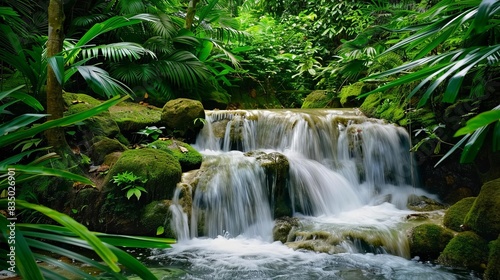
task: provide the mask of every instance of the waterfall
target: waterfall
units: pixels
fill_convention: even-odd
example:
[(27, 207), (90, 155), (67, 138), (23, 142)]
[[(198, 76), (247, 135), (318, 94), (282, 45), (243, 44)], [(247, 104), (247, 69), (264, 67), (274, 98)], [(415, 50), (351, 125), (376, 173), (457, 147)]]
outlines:
[[(391, 209), (405, 210), (409, 195), (414, 194), (435, 197), (413, 186), (415, 172), (409, 150), (409, 135), (403, 128), (363, 116), (358, 110), (335, 110), (260, 110), (210, 111), (206, 113), (206, 123), (193, 146), (204, 155), (204, 161), (192, 188), (192, 211), (190, 215), (190, 237), (205, 236), (212, 237), (223, 236), (227, 237), (240, 235), (272, 240), (273, 221), (276, 215), (292, 215), (302, 217), (306, 222), (309, 218), (335, 220), (337, 230), (331, 229), (332, 235), (353, 236), (354, 226), (344, 226), (352, 221), (340, 221), (339, 217), (352, 218), (349, 213), (357, 213), (358, 217), (365, 215), (355, 211), (380, 212), (380, 216), (370, 219), (366, 227), (372, 234), (374, 228), (380, 231), (378, 238), (383, 239), (384, 250), (406, 255), (397, 245), (384, 243), (391, 239), (405, 247), (406, 239), (392, 227), (399, 218), (387, 212), (385, 204)], [(181, 239), (186, 237), (185, 229), (187, 222), (175, 222), (176, 231)], [(287, 166), (284, 173), (281, 167), (277, 168), (276, 154), (284, 156)], [(174, 213), (174, 221), (185, 220), (180, 213)], [(364, 228), (359, 223), (352, 223), (357, 227)], [(182, 209), (174, 206), (174, 211)], [(406, 211), (397, 214), (404, 216)], [(283, 179), (277, 183), (277, 178)]]

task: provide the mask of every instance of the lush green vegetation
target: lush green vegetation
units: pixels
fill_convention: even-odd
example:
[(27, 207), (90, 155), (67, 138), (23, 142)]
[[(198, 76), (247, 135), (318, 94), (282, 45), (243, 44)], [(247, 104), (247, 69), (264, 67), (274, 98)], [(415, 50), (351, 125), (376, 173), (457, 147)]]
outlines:
[[(78, 162), (66, 143), (67, 131), (53, 129), (72, 125), (79, 126), (81, 121), (96, 115), (124, 99), (119, 96), (131, 96), (134, 100), (161, 106), (173, 98), (184, 97), (201, 100), (206, 108), (239, 107), (267, 107), (290, 107), (359, 107), (367, 114), (418, 129), (414, 151), (430, 145), (429, 154), (439, 154), (441, 159), (461, 149), (460, 163), (470, 163), (482, 152), (498, 152), (500, 148), (500, 107), (498, 103), (500, 47), (500, 2), (491, 0), (398, 1), (256, 0), (81, 0), (59, 1), (0, 0), (0, 140), (0, 149), (5, 158), (0, 161), (0, 170), (5, 174), (9, 168), (16, 168), (16, 181), (20, 184), (41, 175), (62, 177), (87, 184), (93, 184), (78, 167), (73, 170), (75, 174), (64, 170)], [(106, 247), (97, 237), (113, 245), (111, 240), (90, 232), (73, 221), (66, 223), (67, 216), (26, 202), (19, 202), (19, 206), (48, 213), (65, 227), (58, 228), (41, 225), (25, 224), (19, 227), (27, 236), (26, 246), (44, 249), (30, 234), (43, 231), (49, 241), (55, 235), (68, 236), (68, 243), (85, 241), (96, 249), (112, 270), (102, 269), (116, 274), (115, 262), (123, 255)], [(65, 113), (63, 91), (85, 93), (97, 98), (112, 99), (99, 107), (82, 105), (82, 111)], [(155, 140), (162, 134), (161, 127), (147, 127), (139, 133)], [(149, 194), (132, 184), (127, 195), (133, 201)], [(59, 37), (54, 39), (54, 28), (47, 28), (56, 18), (60, 19)], [(199, 154), (184, 160), (186, 165), (199, 165)], [(60, 168), (47, 168), (56, 160), (63, 162)], [(165, 143), (155, 142), (149, 146), (161, 150)], [(29, 263), (34, 270), (34, 258), (31, 254)], [(173, 156), (186, 158), (191, 152)], [(64, 12), (64, 17), (55, 17), (57, 12)], [(5, 178), (1, 191), (8, 186)], [(1, 199), (2, 209), (7, 201)]]

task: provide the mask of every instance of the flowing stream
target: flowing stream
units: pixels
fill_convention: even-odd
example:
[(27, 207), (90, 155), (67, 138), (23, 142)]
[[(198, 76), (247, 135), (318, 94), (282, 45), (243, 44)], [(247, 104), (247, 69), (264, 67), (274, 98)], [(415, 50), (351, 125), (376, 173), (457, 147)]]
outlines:
[[(168, 250), (156, 251), (148, 258), (152, 266), (167, 267), (174, 271), (169, 277), (180, 279), (454, 279), (477, 279), (467, 273), (409, 259), (408, 231), (419, 222), (407, 219), (416, 213), (406, 207), (410, 198), (424, 196), (437, 200), (435, 196), (418, 188), (418, 176), (409, 151), (409, 136), (403, 128), (365, 117), (355, 110), (269, 110), (241, 111), (207, 111), (206, 123), (193, 146), (204, 155), (204, 161), (201, 170), (187, 175), (173, 198), (172, 213), (172, 225), (177, 235), (178, 243)], [(280, 241), (275, 241), (280, 228), (276, 217), (293, 216), (286, 232)], [(442, 210), (424, 213), (430, 219), (440, 219), (443, 214)]]

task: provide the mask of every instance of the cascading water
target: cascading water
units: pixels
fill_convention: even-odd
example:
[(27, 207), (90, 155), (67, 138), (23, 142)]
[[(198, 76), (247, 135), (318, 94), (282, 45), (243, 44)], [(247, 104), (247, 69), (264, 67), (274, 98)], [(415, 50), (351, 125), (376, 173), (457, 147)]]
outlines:
[[(415, 179), (407, 132), (402, 128), (364, 117), (356, 110), (257, 110), (253, 111), (207, 111), (206, 123), (199, 135), (194, 147), (204, 155), (202, 167), (190, 182), (183, 182), (193, 200), (188, 214), (180, 204), (181, 190), (176, 193), (171, 207), (173, 215), (172, 224), (180, 242), (176, 248), (156, 257), (185, 262), (184, 257), (176, 258), (180, 255), (188, 256), (193, 272), (187, 279), (231, 278), (252, 277), (258, 279), (281, 279), (275, 275), (282, 275), (288, 279), (314, 279), (331, 277), (337, 279), (373, 279), (365, 275), (367, 270), (376, 271), (380, 265), (381, 271), (374, 273), (380, 279), (405, 279), (410, 275), (407, 270), (409, 253), (406, 232), (408, 228), (406, 217), (412, 213), (406, 206), (410, 195), (435, 197), (413, 186)], [(292, 229), (285, 242), (294, 249), (308, 249), (328, 253), (334, 260), (320, 269), (330, 266), (335, 273), (313, 272), (310, 267), (317, 257), (310, 253), (282, 248), (281, 242), (272, 243), (274, 221), (277, 216), (294, 216), (300, 221)], [(373, 256), (373, 263), (379, 263), (381, 258), (388, 258), (386, 265), (367, 264), (368, 268), (351, 264), (367, 254)], [(272, 260), (276, 265), (270, 268), (263, 259), (273, 255), (270, 251), (275, 250), (298, 261), (294, 264), (277, 256)], [(423, 279), (435, 269), (412, 262), (418, 272), (415, 279)], [(283, 267), (294, 266), (301, 262), (310, 268), (301, 267), (302, 272), (283, 273)], [(356, 271), (351, 278), (338, 267), (349, 267)], [(441, 270), (437, 279), (457, 279)], [(211, 259), (210, 254), (218, 260), (212, 260), (213, 270), (200, 259)], [(241, 267), (229, 265), (229, 258), (236, 262), (243, 261)], [(374, 257), (379, 253), (386, 257)]]

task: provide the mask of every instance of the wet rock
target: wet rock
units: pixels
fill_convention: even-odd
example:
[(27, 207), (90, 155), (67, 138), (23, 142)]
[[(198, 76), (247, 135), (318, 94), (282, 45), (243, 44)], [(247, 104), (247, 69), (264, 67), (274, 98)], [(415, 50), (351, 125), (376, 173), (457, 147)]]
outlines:
[(446, 212), (444, 216), (443, 222), (444, 226), (451, 229), (455, 231), (462, 231), (462, 225), (464, 224), (464, 220), (467, 214), (470, 210), (473, 204), (476, 199), (475, 197), (469, 197), (461, 200), (456, 203), (449, 208)]
[(175, 137), (184, 139), (188, 142), (194, 141), (196, 135), (203, 126), (203, 122), (196, 120), (199, 119), (204, 119), (205, 117), (204, 107), (200, 101), (183, 98), (168, 101), (163, 108), (161, 116), (161, 121), (173, 135)]
[(438, 259), (439, 263), (444, 265), (463, 268), (470, 269), (482, 272), (486, 268), (486, 264), (488, 259), (488, 246), (486, 241), (478, 235), (470, 230), (466, 232), (462, 232), (458, 234), (448, 243)]
[(158, 140), (151, 143), (146, 147), (162, 150), (167, 152), (175, 157), (179, 162), (181, 166), (183, 172), (185, 172), (196, 169), (200, 168), (202, 161), (202, 155), (196, 150), (188, 144), (177, 140), (170, 139), (166, 140)]
[(410, 253), (411, 257), (419, 256), (421, 260), (432, 260), (436, 259), (443, 250), (448, 243), (453, 237), (453, 233), (450, 231), (436, 224), (426, 223), (417, 226), (411, 230), (410, 235), (409, 241), (410, 249)]
[(466, 217), (464, 221), (464, 225), (474, 231), (482, 237), (491, 240), (497, 238), (500, 233), (500, 178), (495, 180), (488, 182), (483, 185), (479, 194)]
[(175, 236), (173, 232), (170, 228), (171, 213), (169, 209), (171, 202), (170, 200), (162, 200), (158, 201), (153, 201), (144, 207), (144, 211), (142, 215), (140, 220), (142, 227), (141, 231), (143, 231), (145, 235), (156, 236), (156, 233), (159, 226), (164, 227), (165, 231), (164, 236), (174, 238)]
[(282, 217), (276, 220), (275, 221), (275, 225), (273, 229), (273, 240), (275, 241), (279, 241), (283, 243), (285, 243), (289, 241), (292, 241), (290, 237), (290, 233), (295, 226), (296, 228), (299, 224), (299, 222), (298, 218), (286, 217)]
[(408, 198), (408, 202), (407, 205), (408, 209), (415, 211), (433, 211), (442, 209), (446, 208), (446, 206), (437, 201), (434, 200), (425, 196), (410, 195)]
[(270, 153), (265, 153), (260, 151), (246, 153), (245, 155), (255, 157), (260, 164), (265, 169), (267, 184), (269, 188), (268, 192), (270, 195), (269, 199), (274, 219), (287, 216), (292, 216), (292, 211), (290, 198), (287, 185), (287, 181), (289, 174), (289, 163), (287, 158), (282, 154), (276, 152)]

